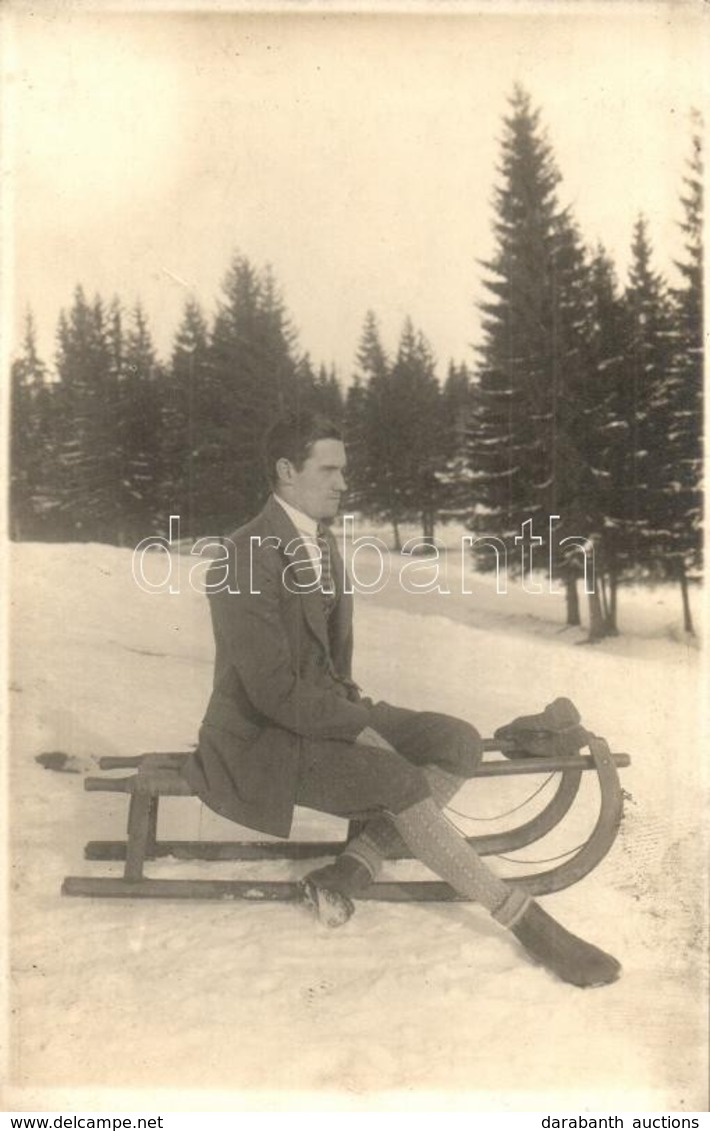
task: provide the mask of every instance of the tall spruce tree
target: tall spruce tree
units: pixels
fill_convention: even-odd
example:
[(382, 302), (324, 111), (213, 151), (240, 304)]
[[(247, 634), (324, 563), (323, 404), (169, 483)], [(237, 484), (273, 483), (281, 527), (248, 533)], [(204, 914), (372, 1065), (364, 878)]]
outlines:
[(369, 482), (368, 465), (367, 421), (367, 391), (361, 375), (356, 373), (346, 392), (344, 410), (344, 423), (347, 446), (348, 461), (346, 478), (348, 483), (347, 500), (348, 509), (368, 514), (368, 486)]
[[(568, 581), (568, 618), (574, 621), (573, 581), (569, 558), (547, 543), (552, 514), (562, 516), (557, 536), (584, 535), (588, 518), (590, 485), (583, 444), (587, 426), (584, 409), (575, 395), (583, 388), (588, 373), (585, 334), (588, 268), (579, 233), (569, 212), (561, 209), (556, 196), (560, 178), (551, 147), (541, 127), (540, 116), (522, 87), (515, 88), (505, 120), (499, 181), (494, 199), (497, 248), (492, 260), (483, 263), (490, 299), (482, 303), (484, 339), (480, 352), (469, 441), (470, 524), (475, 533), (493, 535), (505, 544), (511, 565), (522, 561), (517, 549), (527, 530), (543, 540), (533, 564), (544, 567), (552, 550), (553, 567)], [(497, 563), (487, 546), (479, 554), (480, 568), (490, 568)]]
[[(603, 537), (603, 522), (599, 507), (599, 491), (592, 464), (599, 418), (601, 387), (593, 363), (593, 352), (590, 340), (591, 267), (577, 227), (567, 211), (557, 217), (552, 268), (550, 379), (551, 406), (549, 430), (550, 464), (548, 497), (549, 519), (547, 551), (549, 569), (564, 582), (567, 602), (567, 624), (580, 624), (577, 582), (581, 575), (594, 584), (589, 596), (590, 640), (603, 635), (607, 628), (602, 612), (603, 572), (599, 558)], [(596, 559), (594, 572), (586, 558), (593, 553)]]
[(397, 424), (397, 406), (392, 390), (390, 362), (381, 342), (379, 326), (375, 313), (370, 309), (366, 314), (356, 356), (356, 367), (354, 387), (348, 399), (346, 420), (349, 440), (349, 475), (352, 492), (351, 500), (365, 515), (382, 518), (392, 524), (395, 550), (401, 549), (400, 525), (405, 517), (392, 472)]
[(668, 419), (668, 387), (673, 355), (672, 312), (667, 284), (653, 264), (653, 253), (646, 220), (641, 216), (635, 225), (631, 249), (632, 259), (625, 295), (626, 327), (623, 398), (620, 405), (620, 417), (626, 424), (629, 442), (623, 452), (616, 483), (617, 520), (622, 536), (620, 553), (623, 565), (629, 573), (640, 575), (658, 571), (667, 543), (664, 500), (667, 472), (664, 450), (667, 443)]
[(593, 508), (594, 516), (589, 533), (595, 537), (596, 573), (600, 580), (601, 606), (597, 612), (602, 622), (596, 626), (596, 635), (617, 632), (617, 598), (625, 557), (625, 533), (618, 496), (619, 487), (623, 482), (632, 426), (626, 418), (626, 311), (612, 260), (602, 246), (598, 244), (591, 261), (588, 341), (590, 363), (588, 409), (589, 426), (585, 448), (590, 468), (594, 497)]
[(329, 368), (321, 363), (315, 380), (315, 398), (314, 402), (317, 410), (330, 419), (336, 422), (342, 421), (344, 415), (345, 403), (334, 365)]
[(170, 366), (162, 380), (161, 415), (162, 442), (160, 471), (161, 477), (159, 520), (163, 529), (167, 531), (170, 514), (180, 516), (182, 537), (193, 537), (210, 532), (199, 527), (197, 503), (214, 489), (213, 476), (213, 454), (209, 446), (213, 438), (213, 427), (219, 423), (218, 415), (211, 415), (210, 400), (216, 393), (212, 386), (209, 335), (207, 322), (198, 303), (191, 297), (186, 303), (174, 343)]
[(124, 327), (125, 317), (123, 307), (118, 297), (114, 296), (109, 305), (107, 316), (106, 341), (109, 359), (108, 365), (110, 376), (115, 387), (125, 375), (125, 361), (124, 357), (125, 345), (125, 336)]
[(59, 314), (56, 362), (58, 382), (51, 386), (51, 415), (57, 466), (54, 494), (62, 526), (55, 525), (55, 536), (75, 540), (96, 540), (126, 545), (157, 530), (161, 433), (159, 368), (145, 313), (137, 303), (127, 324), (120, 301), (115, 297), (107, 308), (99, 295), (89, 304), (82, 286), (76, 287), (71, 308)]
[(423, 542), (431, 542), (442, 493), (437, 473), (442, 463), (443, 426), (440, 403), (440, 391), (431, 350), (422, 333), (415, 331), (409, 318), (405, 323), (394, 362), (390, 364), (381, 343), (377, 318), (370, 310), (366, 316), (356, 357), (357, 371), (348, 398), (346, 413), (350, 454), (351, 501), (366, 514), (391, 522), (395, 549), (401, 549), (400, 525), (405, 521), (421, 521)]
[(222, 297), (211, 335), (209, 393), (203, 403), (203, 415), (198, 422), (199, 431), (210, 459), (212, 491), (201, 494), (196, 503), (199, 524), (209, 533), (225, 533), (238, 521), (244, 520), (259, 509), (266, 491), (261, 446), (263, 434), (276, 415), (298, 405), (296, 337), (272, 272), (267, 270), (260, 273), (243, 255), (236, 255), (225, 277)]
[(146, 316), (141, 304), (137, 303), (133, 309), (128, 330), (122, 345), (122, 371), (115, 391), (117, 407), (117, 422), (114, 442), (120, 469), (118, 475), (114, 537), (119, 545), (134, 543), (155, 532), (158, 527), (161, 450), (161, 418), (159, 398), (162, 388), (156, 354)]
[(294, 404), (299, 408), (305, 411), (322, 411), (321, 399), (319, 395), (318, 384), (310, 354), (306, 352), (296, 360), (293, 375), (294, 390), (292, 396)]
[(470, 513), (470, 487), (471, 471), (467, 455), (469, 434), (473, 426), (473, 386), (471, 374), (464, 362), (458, 366), (452, 360), (442, 389), (440, 402), (441, 424), (441, 454), (437, 471), (437, 478), (440, 485), (441, 508), (445, 517), (461, 519)]
[(387, 453), (388, 463), (386, 468), (400, 514), (409, 520), (420, 519), (424, 544), (432, 543), (441, 497), (440, 485), (435, 474), (442, 464), (443, 424), (440, 401), (440, 390), (435, 371), (435, 361), (429, 344), (421, 331), (416, 332), (408, 317), (402, 331), (396, 357), (391, 371), (388, 390), (392, 422), (392, 432)]
[(69, 312), (60, 312), (57, 339), (56, 367), (60, 385), (53, 397), (57, 440), (57, 478), (55, 493), (62, 520), (59, 536), (73, 540), (113, 541), (119, 504), (117, 494), (120, 468), (115, 433), (116, 411), (116, 389), (107, 334), (107, 319), (102, 301), (98, 297), (90, 304), (80, 285), (75, 289), (73, 302)]
[(25, 321), (25, 330), (21, 352), (12, 365), (11, 378), (10, 433), (10, 480), (9, 503), (10, 535), (15, 541), (40, 537), (47, 525), (53, 501), (47, 490), (54, 476), (53, 451), (46, 366), (39, 356), (33, 315), (28, 310)]
[(683, 216), (680, 226), (684, 241), (684, 258), (676, 263), (683, 283), (672, 292), (673, 310), (673, 357), (663, 396), (662, 406), (667, 422), (667, 433), (663, 449), (663, 506), (665, 537), (664, 554), (666, 573), (680, 584), (685, 631), (694, 632), (688, 592), (688, 574), (702, 570), (702, 554), (703, 370), (703, 123), (697, 111), (693, 116), (692, 149), (681, 197)]
[(489, 276), (484, 282), (492, 297), (481, 304), (484, 337), (477, 383), (476, 429), (472, 436), (470, 456), (477, 502), (485, 508), (485, 529), (512, 544), (524, 521), (546, 510), (538, 488), (549, 479), (548, 445), (553, 375), (550, 370), (551, 340), (551, 280), (555, 227), (558, 211), (556, 189), (560, 179), (551, 149), (540, 128), (540, 116), (523, 90), (517, 86), (510, 101), (511, 113), (504, 119), (505, 131), (502, 144), (501, 183), (495, 190), (495, 230), (498, 246), (494, 259), (483, 264)]

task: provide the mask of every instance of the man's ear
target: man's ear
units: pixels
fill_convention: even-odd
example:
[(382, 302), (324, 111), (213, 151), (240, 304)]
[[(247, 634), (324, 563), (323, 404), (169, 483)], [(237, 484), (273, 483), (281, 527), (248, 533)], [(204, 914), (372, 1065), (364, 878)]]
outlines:
[(292, 481), (293, 473), (293, 467), (290, 461), (287, 458), (283, 457), (276, 461), (276, 470), (279, 481), (287, 484)]

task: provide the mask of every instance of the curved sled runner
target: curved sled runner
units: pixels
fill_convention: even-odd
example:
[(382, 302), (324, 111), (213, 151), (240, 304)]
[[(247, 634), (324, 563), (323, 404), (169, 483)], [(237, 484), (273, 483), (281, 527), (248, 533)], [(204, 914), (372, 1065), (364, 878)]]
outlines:
[[(65, 895), (133, 898), (240, 899), (259, 901), (302, 899), (297, 881), (162, 879), (145, 877), (144, 862), (162, 857), (215, 861), (307, 860), (331, 856), (340, 852), (361, 826), (351, 821), (345, 841), (159, 841), (156, 834), (160, 796), (193, 796), (193, 791), (180, 772), (186, 753), (151, 753), (129, 758), (103, 757), (98, 764), (102, 770), (135, 769), (129, 777), (93, 776), (84, 780), (87, 791), (122, 792), (130, 795), (127, 841), (91, 841), (85, 847), (85, 857), (91, 860), (126, 861), (122, 877), (67, 876), (61, 890)], [(612, 847), (623, 816), (623, 795), (617, 770), (630, 764), (628, 754), (612, 754), (605, 739), (591, 736), (586, 753), (558, 757), (516, 757), (510, 744), (494, 739), (485, 740), (486, 753), (508, 752), (509, 758), (484, 758), (474, 776), (480, 778), (532, 775), (559, 775), (553, 797), (533, 818), (509, 830), (491, 835), (467, 838), (481, 856), (495, 856), (529, 846), (553, 830), (568, 813), (578, 794), (583, 773), (595, 771), (600, 791), (599, 811), (594, 828), (583, 844), (555, 859), (552, 868), (509, 879), (532, 895), (548, 894), (572, 885), (591, 872)], [(438, 880), (424, 881), (386, 881), (373, 883), (360, 898), (390, 901), (445, 901), (462, 899), (448, 884)]]

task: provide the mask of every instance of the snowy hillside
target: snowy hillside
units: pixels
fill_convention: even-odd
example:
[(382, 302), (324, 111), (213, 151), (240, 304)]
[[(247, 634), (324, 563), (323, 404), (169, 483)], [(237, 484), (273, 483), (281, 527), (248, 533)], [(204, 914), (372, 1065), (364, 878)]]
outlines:
[[(678, 632), (678, 595), (663, 589), (623, 595), (622, 620), (629, 634), (593, 647), (577, 647), (585, 633), (564, 628), (562, 598), (511, 592), (500, 598), (488, 578), (471, 583), (471, 594), (406, 594), (395, 581), (379, 594), (357, 597), (355, 676), (367, 692), (403, 705), (443, 710), (471, 720), (486, 735), (518, 713), (534, 711), (561, 693), (575, 700), (587, 725), (634, 759), (622, 782), (631, 795), (620, 837), (602, 866), (578, 885), (543, 901), (567, 926), (619, 956), (625, 967), (621, 982), (601, 990), (579, 992), (530, 964), (516, 943), (474, 906), (361, 904), (346, 928), (330, 933), (293, 905), (80, 900), (59, 896), (64, 874), (117, 874), (121, 866), (82, 861), (86, 839), (123, 836), (127, 803), (122, 795), (83, 793), (82, 774), (102, 755), (191, 747), (211, 684), (212, 643), (206, 600), (185, 583), (175, 595), (142, 593), (130, 575), (131, 552), (103, 546), (14, 545), (12, 552), (11, 732), (13, 1037), (10, 1103), (19, 1110), (72, 1105), (57, 1089), (84, 1090), (77, 1107), (149, 1109), (148, 1096), (129, 1097), (130, 1089), (151, 1089), (155, 1108), (338, 1106), (451, 1108), (702, 1110), (705, 1104), (704, 861), (700, 709), (701, 653)], [(233, 838), (234, 830), (190, 798), (166, 802), (162, 833)], [(530, 783), (468, 785), (453, 803), (458, 811), (489, 819), (531, 793)], [(151, 865), (151, 875), (299, 876), (304, 864), (188, 864), (167, 860)], [(590, 783), (552, 847), (575, 845), (588, 827), (595, 793)], [(324, 838), (343, 830), (341, 822), (303, 811), (297, 831)], [(34, 757), (50, 750), (74, 755), (79, 773), (43, 770)], [(398, 875), (424, 874), (417, 864), (392, 865)], [(518, 855), (545, 856), (546, 842)], [(482, 826), (456, 817), (467, 833)]]

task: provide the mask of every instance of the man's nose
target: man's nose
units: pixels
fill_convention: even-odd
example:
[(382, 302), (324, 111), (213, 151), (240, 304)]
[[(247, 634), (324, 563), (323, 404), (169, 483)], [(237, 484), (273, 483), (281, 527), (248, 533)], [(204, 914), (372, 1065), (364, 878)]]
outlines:
[(347, 483), (343, 474), (339, 472), (337, 477), (336, 486), (336, 490), (343, 491), (347, 490)]

